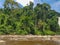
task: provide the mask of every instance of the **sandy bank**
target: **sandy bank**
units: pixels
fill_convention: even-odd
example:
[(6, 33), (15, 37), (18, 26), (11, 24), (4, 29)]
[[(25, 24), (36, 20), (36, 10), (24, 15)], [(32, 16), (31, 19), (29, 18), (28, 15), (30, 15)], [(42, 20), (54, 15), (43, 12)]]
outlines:
[(39, 35), (0, 35), (0, 40), (15, 40), (19, 41), (17, 40), (22, 41), (34, 41), (47, 40), (54, 40), (52, 41), (60, 40), (60, 35), (56, 35), (52, 36), (48, 35), (43, 36)]

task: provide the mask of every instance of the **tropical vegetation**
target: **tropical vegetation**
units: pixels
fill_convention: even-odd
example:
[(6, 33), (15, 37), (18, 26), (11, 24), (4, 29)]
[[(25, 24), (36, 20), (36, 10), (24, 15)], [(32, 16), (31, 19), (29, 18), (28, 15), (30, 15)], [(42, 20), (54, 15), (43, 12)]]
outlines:
[(15, 34), (13, 35), (30, 35), (28, 34), (37, 35), (51, 35), (60, 34), (60, 31), (58, 23), (58, 17), (59, 13), (53, 10), (52, 11), (50, 5), (49, 5), (45, 3), (41, 4), (37, 4), (34, 8), (34, 4), (31, 2), (29, 3), (31, 4), (22, 8), (20, 7), (18, 3), (12, 0), (6, 0), (4, 3), (4, 8), (0, 8), (0, 34), (5, 35), (10, 34), (11, 35)]

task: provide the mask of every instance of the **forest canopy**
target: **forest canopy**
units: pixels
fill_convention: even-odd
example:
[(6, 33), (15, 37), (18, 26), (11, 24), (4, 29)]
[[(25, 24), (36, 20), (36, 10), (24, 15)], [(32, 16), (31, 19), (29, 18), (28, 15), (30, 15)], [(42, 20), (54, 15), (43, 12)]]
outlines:
[(16, 2), (12, 0), (6, 0), (4, 3), (4, 8), (0, 8), (0, 34), (4, 35), (11, 34), (12, 36), (12, 34), (16, 35), (14, 34), (21, 35), (30, 35), (28, 34), (37, 35), (51, 35), (60, 34), (60, 29), (58, 23), (58, 17), (59, 13), (53, 10), (52, 11), (50, 5), (49, 5), (45, 3), (41, 4), (37, 4), (34, 8), (34, 4), (31, 2), (29, 3), (31, 4), (22, 8), (18, 6), (20, 5)]

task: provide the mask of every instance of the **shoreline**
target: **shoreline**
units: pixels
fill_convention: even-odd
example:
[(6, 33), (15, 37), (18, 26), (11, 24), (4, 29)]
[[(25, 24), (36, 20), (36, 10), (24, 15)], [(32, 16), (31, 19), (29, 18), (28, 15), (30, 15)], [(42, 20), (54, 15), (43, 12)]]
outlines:
[(37, 41), (46, 40), (59, 41), (60, 39), (60, 35), (56, 35), (52, 36), (48, 35), (43, 36), (39, 35), (0, 35), (0, 40), (8, 40), (12, 41), (10, 40), (21, 41)]

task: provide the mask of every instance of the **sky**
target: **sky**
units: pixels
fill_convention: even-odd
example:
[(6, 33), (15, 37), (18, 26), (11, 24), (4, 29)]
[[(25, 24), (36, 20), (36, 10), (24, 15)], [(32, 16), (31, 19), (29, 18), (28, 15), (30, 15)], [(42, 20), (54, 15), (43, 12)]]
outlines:
[[(48, 3), (51, 7), (51, 9), (56, 11), (60, 13), (60, 0), (40, 0), (39, 3)], [(15, 1), (18, 2), (22, 4), (24, 6), (28, 5), (27, 4), (27, 2), (29, 6), (29, 1), (32, 1), (33, 2), (33, 0), (17, 0)], [(4, 1), (5, 0), (0, 0), (0, 8), (4, 6), (2, 6), (4, 2)], [(37, 2), (37, 0), (34, 0), (36, 3), (34, 3), (35, 5)]]
[(3, 7), (3, 4), (5, 0), (0, 0), (0, 8)]
[(49, 4), (50, 4), (51, 8), (52, 9), (60, 13), (60, 0), (43, 0), (41, 1)]

